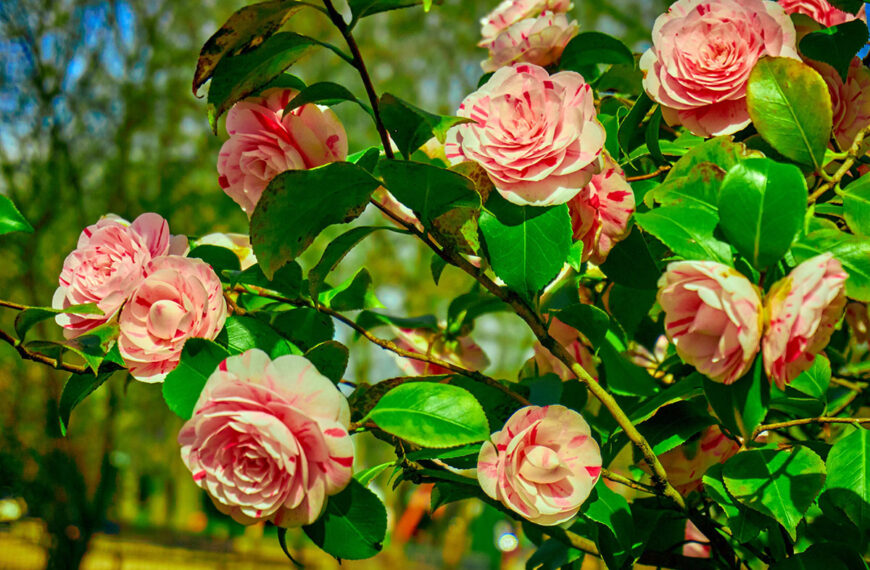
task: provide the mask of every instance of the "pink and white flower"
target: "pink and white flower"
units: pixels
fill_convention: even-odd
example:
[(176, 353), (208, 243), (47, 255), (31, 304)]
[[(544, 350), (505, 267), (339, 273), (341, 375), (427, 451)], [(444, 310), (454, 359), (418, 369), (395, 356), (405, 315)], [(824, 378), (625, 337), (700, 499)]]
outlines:
[(831, 97), (833, 113), (833, 133), (839, 146), (845, 150), (852, 146), (855, 138), (859, 132), (870, 125), (870, 69), (864, 66), (860, 59), (856, 57), (851, 61), (845, 83), (833, 67), (825, 63), (812, 61), (807, 63), (822, 75), (826, 83)]
[(533, 523), (548, 526), (558, 525), (569, 520), (575, 516), (600, 477), (602, 462), (599, 446), (592, 437), (589, 425), (579, 413), (560, 405), (544, 406), (530, 406), (520, 409), (509, 418), (502, 430), (492, 434), (491, 441), (484, 442), (478, 457), (477, 478), (484, 492)]
[(668, 474), (669, 480), (676, 490), (685, 495), (700, 487), (703, 476), (709, 468), (714, 465), (723, 463), (738, 452), (739, 446), (735, 441), (727, 437), (716, 424), (705, 429), (699, 436), (692, 439), (674, 449), (659, 455), (659, 459)]
[(486, 47), (500, 34), (511, 26), (522, 20), (535, 17), (546, 11), (557, 13), (569, 11), (572, 7), (570, 0), (504, 0), (489, 14), (481, 20), (481, 33), (482, 39), (478, 47)]
[[(576, 329), (554, 317), (551, 321), (548, 331), (551, 336), (564, 347), (581, 366), (597, 381), (598, 375), (595, 358), (587, 345), (586, 341)], [(557, 358), (539, 342), (536, 342), (533, 348), (534, 354), (532, 361), (536, 375), (542, 376), (549, 373), (555, 374), (564, 381), (576, 379), (578, 377), (562, 361)]]
[(328, 497), (342, 491), (351, 480), (354, 449), (348, 431), (350, 416), (348, 403), (335, 386), (302, 356), (288, 355), (271, 360), (267, 354), (256, 348), (227, 358), (209, 378), (194, 408), (192, 417), (183, 425), (178, 437), (183, 461), (193, 475), (194, 482), (207, 491), (218, 509), (244, 525), (268, 520), (281, 527), (295, 527), (310, 524), (319, 517)]
[(564, 13), (545, 12), (538, 17), (521, 20), (501, 32), (488, 44), (489, 58), (480, 64), (484, 72), (493, 72), (502, 67), (522, 62), (530, 63), (544, 67), (558, 62), (566, 46), (579, 30), (576, 20), (570, 22)]
[(227, 114), (226, 127), (230, 137), (222, 146), (218, 161), (219, 182), (222, 189), (250, 216), (267, 185), (277, 174), (289, 170), (308, 169), (347, 158), (347, 132), (331, 110), (312, 104), (303, 105), (284, 115), (285, 106), (299, 93), (294, 89), (275, 89), (266, 90), (261, 96), (248, 98), (235, 104)]
[(192, 337), (214, 339), (223, 327), (227, 311), (220, 280), (209, 265), (198, 259), (175, 256), (164, 256), (151, 261), (146, 268), (146, 276), (132, 292), (119, 317), (120, 332), (118, 343), (120, 353), (132, 376), (142, 382), (160, 382), (177, 366), (185, 341)]
[(458, 125), (449, 131), (446, 147), (447, 158), (453, 163), (469, 160), (476, 162), (486, 171), (499, 193), (508, 200), (519, 205), (545, 206), (565, 203), (578, 193), (599, 169), (598, 158), (602, 152), (605, 136), (604, 127), (597, 121), (591, 88), (578, 73), (567, 71), (550, 76), (546, 70), (536, 65), (524, 63), (499, 69), (483, 86), (464, 100), (457, 114), (475, 122)]
[(826, 0), (779, 0), (779, 4), (784, 9), (787, 14), (803, 14), (811, 18), (826, 27), (836, 26), (857, 19), (866, 20), (865, 6), (862, 6), (858, 14), (854, 15), (845, 12), (833, 6)]
[(168, 222), (156, 213), (147, 213), (139, 216), (132, 224), (115, 215), (107, 215), (94, 224), (84, 229), (80, 235), (76, 249), (66, 257), (59, 279), (59, 286), (54, 295), (52, 305), (56, 309), (65, 309), (74, 305), (94, 303), (102, 311), (103, 315), (83, 315), (61, 314), (56, 317), (56, 322), (65, 329), (64, 333), (67, 338), (76, 337), (104, 323), (115, 315), (137, 285), (144, 279), (146, 268), (153, 258), (170, 254), (183, 255), (188, 250), (185, 236), (170, 236)]
[(579, 240), (583, 242), (583, 261), (591, 260), (597, 265), (603, 263), (613, 246), (627, 236), (630, 230), (628, 223), (636, 207), (634, 194), (621, 168), (610, 156), (604, 153), (602, 172), (593, 176), (589, 184), (568, 202), (575, 241)]
[(664, 312), (666, 333), (683, 360), (714, 381), (726, 384), (733, 383), (748, 371), (759, 349), (763, 322), (762, 304), (758, 289), (744, 276), (730, 267), (712, 261), (684, 261), (670, 264), (659, 282), (658, 300)]
[[(397, 330), (397, 337), (392, 341), (400, 348), (410, 352), (445, 361), (467, 369), (480, 371), (489, 366), (490, 362), (480, 346), (476, 344), (469, 335), (452, 340), (446, 340), (442, 331), (431, 329), (413, 329), (401, 328)], [(433, 364), (396, 355), (396, 360), (402, 372), (410, 376), (419, 376), (453, 374), (449, 369)]]
[(645, 74), (643, 85), (648, 95), (661, 105), (663, 116), (670, 125), (682, 124), (694, 134), (705, 137), (735, 133), (751, 123), (746, 104), (746, 86), (751, 70), (760, 58), (766, 56), (797, 58), (795, 28), (784, 9), (774, 2), (766, 0), (678, 0), (655, 22), (652, 34), (653, 46), (642, 55), (639, 64)]
[(763, 340), (763, 354), (765, 369), (769, 378), (781, 389), (810, 367), (816, 355), (827, 346), (836, 325), (843, 314), (846, 302), (845, 283), (848, 277), (841, 264), (829, 253), (824, 253), (800, 264), (786, 277), (773, 285), (766, 297), (767, 324)]

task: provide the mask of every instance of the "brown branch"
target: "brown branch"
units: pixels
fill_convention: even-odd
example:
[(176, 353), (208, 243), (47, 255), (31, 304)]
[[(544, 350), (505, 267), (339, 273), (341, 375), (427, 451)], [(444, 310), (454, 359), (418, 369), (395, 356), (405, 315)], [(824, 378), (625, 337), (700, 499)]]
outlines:
[(21, 311), (28, 309), (30, 307), (13, 302), (0, 299), (0, 307), (9, 308), (14, 310)]
[(831, 189), (839, 186), (839, 182), (842, 180), (862, 154), (862, 148), (864, 139), (870, 132), (870, 127), (868, 127), (858, 133), (852, 145), (848, 151), (848, 156), (843, 162), (839, 169), (814, 191), (808, 198), (808, 203), (812, 204), (825, 193)]
[(0, 330), (0, 339), (13, 347), (23, 359), (34, 361), (51, 367), (58, 370), (62, 370), (78, 374), (89, 372), (87, 367), (68, 364), (59, 359), (55, 359), (41, 353), (27, 349), (21, 342), (2, 330)]
[(661, 166), (655, 171), (651, 173), (641, 175), (626, 177), (626, 181), (630, 182), (642, 181), (655, 178), (667, 172), (671, 169), (671, 166), (665, 165)]
[(614, 482), (642, 492), (653, 494), (658, 494), (656, 488), (643, 483), (642, 483), (606, 469), (602, 469), (601, 475), (602, 477)]
[(815, 418), (806, 418), (777, 423), (768, 424), (759, 426), (755, 429), (750, 440), (755, 440), (758, 435), (763, 432), (789, 428), (791, 427), (816, 423), (822, 424), (841, 423), (857, 425), (861, 425), (870, 423), (870, 418), (849, 418), (827, 417), (819, 417)]
[[(527, 406), (531, 405), (527, 399), (511, 390), (496, 380), (477, 371), (471, 370), (447, 361), (424, 354), (404, 350), (391, 341), (376, 336), (343, 314), (319, 303), (314, 303), (300, 299), (291, 299), (266, 292), (259, 288), (248, 286), (253, 292), (259, 296), (296, 306), (311, 308), (335, 318), (358, 333), (370, 342), (402, 357), (419, 361), (444, 368), (456, 373), (470, 378), (476, 381), (490, 386), (504, 393), (522, 405)], [(235, 291), (250, 292), (243, 289), (235, 289)]]

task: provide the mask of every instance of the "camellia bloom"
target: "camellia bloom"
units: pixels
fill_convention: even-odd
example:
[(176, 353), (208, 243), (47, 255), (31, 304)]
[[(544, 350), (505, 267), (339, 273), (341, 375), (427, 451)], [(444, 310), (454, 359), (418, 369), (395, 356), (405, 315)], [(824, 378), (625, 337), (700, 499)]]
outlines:
[(846, 302), (845, 283), (848, 276), (839, 261), (829, 253), (824, 253), (800, 264), (786, 277), (773, 285), (766, 297), (767, 325), (763, 341), (763, 354), (765, 369), (769, 378), (781, 389), (800, 374), (811, 366), (815, 357), (828, 343), (836, 325), (843, 314)]
[(689, 520), (687, 520), (685, 529), (684, 538), (686, 542), (682, 548), (682, 552), (683, 556), (693, 558), (710, 558), (712, 549), (708, 538)]
[(241, 269), (244, 270), (256, 264), (257, 260), (255, 255), (248, 235), (233, 233), (213, 233), (203, 236), (197, 240), (196, 245), (211, 245), (230, 249), (239, 259)]
[(779, 5), (789, 14), (797, 13), (806, 15), (826, 27), (836, 26), (859, 18), (866, 21), (865, 6), (861, 7), (858, 15), (853, 15), (840, 10), (832, 5), (826, 0), (779, 0)]
[(757, 288), (744, 276), (728, 266), (710, 261), (684, 261), (670, 264), (659, 282), (658, 300), (665, 314), (665, 331), (681, 358), (714, 381), (730, 385), (748, 371), (759, 348), (763, 322), (761, 299)]
[(120, 353), (132, 376), (143, 382), (159, 382), (178, 365), (185, 340), (193, 337), (214, 339), (223, 327), (226, 317), (226, 306), (220, 281), (210, 266), (199, 259), (176, 256), (165, 256), (153, 260), (146, 269), (147, 276), (132, 293), (119, 317), (120, 331), (118, 343)]
[(102, 324), (115, 315), (132, 291), (144, 278), (146, 268), (153, 258), (165, 255), (186, 253), (188, 240), (183, 236), (171, 236), (165, 219), (154, 213), (141, 214), (132, 224), (117, 216), (109, 215), (84, 229), (80, 235), (76, 249), (66, 257), (59, 279), (59, 286), (54, 295), (52, 305), (56, 309), (65, 309), (73, 305), (93, 303), (102, 311), (103, 315), (83, 315), (61, 314), (56, 317), (56, 322), (63, 327), (65, 336), (72, 339)]
[(701, 486), (702, 477), (711, 466), (725, 462), (738, 451), (739, 445), (733, 440), (724, 435), (718, 426), (714, 425), (707, 428), (700, 434), (674, 449), (659, 455), (659, 459), (668, 474), (669, 481), (681, 494), (686, 495)]
[(269, 89), (258, 97), (252, 97), (235, 104), (227, 114), (226, 127), (230, 137), (221, 148), (218, 161), (219, 182), (222, 189), (250, 216), (267, 184), (278, 174), (286, 170), (307, 169), (346, 159), (347, 153), (347, 135), (341, 123), (331, 110), (312, 104), (303, 105), (284, 116), (284, 107), (299, 93), (292, 89)]
[(503, 31), (520, 21), (540, 15), (544, 10), (557, 13), (566, 12), (573, 7), (569, 0), (504, 0), (489, 14), (481, 20), (481, 33), (482, 39), (478, 47), (486, 47)]
[(520, 409), (509, 418), (502, 430), (492, 434), (491, 441), (484, 442), (478, 457), (477, 478), (484, 492), (533, 523), (548, 526), (558, 525), (574, 517), (600, 477), (602, 462), (599, 446), (592, 437), (589, 425), (579, 413), (560, 405), (544, 406), (530, 406)]
[(613, 246), (627, 236), (629, 229), (628, 222), (635, 209), (635, 196), (621, 168), (612, 158), (605, 154), (602, 171), (592, 177), (590, 183), (568, 202), (574, 235), (574, 240), (581, 240), (583, 244), (582, 261), (590, 260), (597, 265), (603, 263)]
[(785, 11), (774, 2), (766, 0), (678, 0), (655, 22), (652, 34), (653, 46), (642, 55), (639, 64), (645, 74), (643, 84), (648, 95), (661, 105), (663, 116), (670, 125), (682, 124), (694, 134), (701, 136), (725, 135), (737, 132), (751, 123), (746, 104), (746, 85), (752, 68), (762, 56), (797, 57), (795, 28)]
[[(590, 351), (579, 331), (556, 318), (552, 318), (548, 331), (550, 335), (565, 348), (584, 369), (597, 381), (598, 377), (595, 358)], [(550, 373), (556, 374), (564, 381), (571, 380), (578, 377), (563, 362), (556, 357), (539, 342), (535, 342), (533, 361), (535, 373), (540, 376)]]
[(242, 354), (228, 357), (209, 378), (194, 408), (192, 417), (184, 425), (178, 436), (182, 459), (198, 485), (207, 491), (218, 509), (244, 525), (267, 520), (281, 527), (294, 527), (310, 524), (318, 518), (328, 497), (344, 489), (351, 480), (354, 449), (348, 431), (350, 416), (348, 403), (335, 386), (302, 356), (288, 355), (271, 360), (262, 350), (252, 349)]
[(526, 63), (499, 69), (480, 89), (466, 98), (460, 106), (458, 116), (471, 118), (475, 122), (458, 125), (449, 131), (446, 147), (447, 158), (454, 163), (470, 160), (478, 163), (486, 171), (499, 193), (508, 200), (519, 205), (545, 206), (565, 203), (578, 193), (599, 169), (598, 159), (603, 149), (605, 130), (596, 117), (591, 88), (578, 73), (567, 71), (550, 75), (541, 67)]
[(838, 72), (831, 66), (825, 63), (812, 61), (808, 63), (821, 74), (827, 85), (831, 96), (833, 112), (833, 133), (840, 147), (845, 150), (851, 147), (857, 134), (862, 130), (870, 125), (870, 69), (864, 66), (860, 59), (855, 57), (851, 62), (845, 83)]
[(545, 12), (540, 16), (519, 21), (503, 31), (487, 46), (489, 50), (489, 58), (481, 64), (483, 71), (492, 73), (501, 67), (521, 62), (531, 63), (545, 67), (557, 62), (568, 43), (577, 33), (579, 29), (576, 20), (570, 22), (564, 13)]
[[(430, 329), (397, 329), (397, 336), (393, 341), (398, 347), (407, 351), (439, 359), (472, 370), (482, 370), (489, 366), (490, 361), (479, 345), (470, 337), (466, 336), (450, 341), (446, 340), (441, 331)], [(422, 361), (396, 356), (396, 360), (399, 366), (404, 373), (411, 376), (420, 375), (432, 375), (453, 374), (449, 369)]]

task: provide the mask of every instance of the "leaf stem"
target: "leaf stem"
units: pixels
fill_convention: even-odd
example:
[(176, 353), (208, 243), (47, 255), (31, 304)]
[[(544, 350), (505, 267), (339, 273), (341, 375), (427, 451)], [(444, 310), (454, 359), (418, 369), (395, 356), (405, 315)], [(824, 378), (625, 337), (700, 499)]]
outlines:
[(361, 53), (350, 28), (344, 21), (342, 17), (335, 8), (331, 0), (323, 0), (329, 17), (333, 24), (339, 31), (347, 44), (352, 56), (352, 63), (359, 73), (371, 105), (377, 129), (387, 158), (394, 159), (394, 155), (386, 128), (381, 118), (378, 97)]
[(0, 339), (13, 347), (18, 352), (22, 359), (30, 360), (36, 362), (46, 365), (58, 370), (62, 370), (77, 374), (82, 374), (88, 372), (88, 368), (84, 366), (78, 366), (65, 363), (60, 359), (55, 359), (41, 353), (27, 349), (21, 342), (2, 330), (0, 330)]
[(843, 162), (839, 169), (814, 191), (808, 198), (808, 203), (812, 204), (825, 193), (839, 184), (842, 179), (849, 171), (858, 159), (862, 153), (863, 142), (865, 138), (870, 132), (870, 127), (868, 127), (858, 133), (852, 145), (848, 151), (848, 156)]
[(14, 310), (21, 311), (28, 309), (27, 306), (12, 302), (0, 299), (0, 307), (10, 308)]
[(631, 182), (642, 181), (655, 178), (667, 172), (672, 168), (668, 165), (661, 165), (656, 171), (646, 174), (626, 177), (626, 181)]

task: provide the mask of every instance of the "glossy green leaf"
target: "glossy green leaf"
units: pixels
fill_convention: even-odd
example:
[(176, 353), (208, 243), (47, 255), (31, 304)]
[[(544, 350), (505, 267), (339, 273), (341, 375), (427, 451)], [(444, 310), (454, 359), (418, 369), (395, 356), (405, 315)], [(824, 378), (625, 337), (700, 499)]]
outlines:
[(376, 465), (355, 473), (354, 478), (361, 484), (365, 486), (370, 482), (377, 477), (387, 469), (396, 465), (396, 461), (392, 461)]
[(757, 537), (759, 532), (768, 525), (769, 519), (757, 511), (744, 506), (729, 494), (724, 484), (721, 464), (713, 464), (705, 473), (701, 479), (704, 486), (704, 493), (720, 506), (728, 518), (728, 525), (734, 536), (741, 543), (748, 542)]
[(310, 525), (302, 527), (305, 534), (321, 549), (340, 560), (357, 560), (373, 557), (381, 551), (386, 534), (387, 520), (386, 510), (380, 499), (357, 480), (352, 479), (347, 487), (339, 493), (328, 498), (325, 511), (317, 521)]
[(294, 98), (289, 101), (284, 110), (284, 115), (288, 114), (295, 109), (306, 104), (319, 104), (328, 106), (332, 106), (344, 102), (352, 102), (358, 105), (369, 114), (373, 116), (373, 112), (370, 106), (360, 100), (349, 90), (345, 87), (337, 83), (327, 81), (315, 83), (306, 87), (298, 94)]
[(663, 407), (676, 402), (692, 399), (703, 394), (702, 378), (700, 374), (694, 373), (670, 386), (649, 399), (645, 400), (629, 412), (629, 417), (634, 425), (643, 422), (651, 417), (659, 411)]
[(216, 67), (223, 58), (260, 45), (273, 34), (293, 15), (306, 4), (291, 0), (270, 0), (246, 6), (237, 11), (206, 41), (199, 55), (193, 80), (193, 92), (195, 96), (197, 91), (212, 75)]
[(846, 187), (843, 196), (843, 206), (845, 218), (850, 229), (857, 234), (865, 236), (870, 236), (870, 176), (864, 176)]
[(763, 372), (763, 366), (761, 358), (757, 358), (752, 370), (743, 377), (730, 385), (726, 385), (704, 378), (704, 392), (713, 411), (723, 425), (731, 432), (736, 435), (740, 435), (748, 440), (754, 430), (765, 419), (770, 401), (770, 384)]
[(825, 399), (825, 395), (830, 384), (832, 374), (830, 360), (823, 354), (819, 354), (815, 356), (812, 366), (807, 370), (802, 373), (789, 384), (789, 388), (795, 389), (816, 399)]
[(380, 162), (380, 172), (384, 180), (384, 184), (397, 200), (412, 210), (425, 225), (430, 226), (435, 219), (453, 209), (458, 207), (479, 208), (481, 204), (480, 196), (475, 190), (474, 181), (456, 172), (424, 163), (398, 160)]
[(205, 244), (194, 247), (188, 254), (188, 257), (201, 259), (213, 268), (215, 272), (218, 276), (223, 276), (223, 271), (240, 271), (240, 262), (238, 256), (230, 249), (218, 246)]
[(799, 238), (792, 248), (796, 262), (800, 263), (825, 252), (830, 252), (843, 266), (849, 277), (846, 283), (846, 293), (850, 298), (863, 302), (870, 302), (870, 240), (864, 237), (847, 234), (835, 229), (825, 229), (813, 232), (806, 236)]
[(351, 311), (384, 307), (374, 293), (371, 275), (367, 269), (362, 268), (352, 277), (335, 287), (319, 294), (318, 301), (323, 305), (338, 311)]
[(632, 229), (627, 237), (615, 245), (608, 255), (607, 259), (600, 267), (607, 277), (617, 283), (630, 288), (655, 290), (661, 273), (651, 255), (647, 244), (641, 232), (637, 229)]
[(634, 59), (632, 52), (624, 43), (610, 35), (595, 31), (579, 33), (567, 44), (561, 56), (559, 64), (560, 69), (578, 71), (597, 64), (623, 64), (634, 65)]
[(488, 257), (495, 273), (512, 289), (530, 300), (559, 274), (567, 258), (571, 247), (573, 233), (567, 206), (563, 205), (547, 208), (514, 205), (492, 195), (478, 222), (486, 245)]
[(271, 324), (282, 335), (301, 350), (306, 351), (323, 342), (333, 339), (335, 331), (332, 318), (311, 308), (304, 307), (284, 312), (276, 316)]
[(831, 65), (837, 71), (844, 83), (847, 78), (850, 65), (854, 57), (865, 45), (868, 39), (868, 28), (865, 22), (857, 19), (809, 33), (800, 40), (799, 47), (801, 53), (807, 58)]
[(31, 233), (35, 230), (23, 216), (12, 201), (6, 196), (0, 195), (0, 235), (16, 232), (22, 232)]
[(280, 32), (270, 37), (255, 49), (234, 56), (222, 57), (214, 67), (208, 94), (208, 109), (209, 121), (213, 130), (217, 133), (217, 119), (236, 102), (251, 94), (256, 90), (279, 76), (318, 43), (311, 38), (291, 32)]
[(626, 117), (619, 126), (618, 135), (618, 140), (620, 148), (627, 156), (635, 147), (642, 143), (640, 126), (646, 115), (652, 108), (654, 103), (644, 91), (637, 100)]
[(782, 57), (764, 57), (757, 62), (751, 73), (747, 86), (747, 107), (753, 123), (761, 136), (779, 152), (788, 158), (811, 167), (817, 171), (821, 169), (832, 128), (832, 115), (831, 100), (826, 83), (818, 73), (807, 65), (798, 60)]
[(706, 162), (696, 163), (692, 170), (684, 176), (670, 178), (644, 195), (644, 203), (651, 208), (657, 203), (666, 206), (692, 206), (707, 209), (713, 212), (718, 211), (719, 191), (726, 172), (716, 164)]
[[(267, 353), (272, 358), (290, 354), (302, 354), (299, 349), (280, 335), (268, 324), (254, 317), (234, 315), (227, 318), (225, 328), (226, 347), (231, 354), (239, 354), (253, 348), (257, 348)], [(222, 336), (217, 340), (221, 340)]]
[(404, 233), (403, 231), (394, 228), (374, 226), (363, 226), (352, 228), (328, 244), (317, 264), (308, 273), (309, 290), (312, 297), (316, 297), (326, 277), (344, 258), (356, 245), (376, 231), (381, 230), (386, 230)]
[(432, 4), (440, 4), (442, 0), (347, 0), (352, 14), (351, 28), (355, 25), (359, 19), (376, 14), (387, 11), (411, 7), (421, 5), (428, 11)]
[(659, 455), (675, 448), (685, 443), (706, 428), (716, 423), (713, 417), (708, 414), (704, 407), (691, 403), (681, 401), (670, 405), (656, 413), (653, 417), (638, 425), (637, 428), (653, 448), (654, 454)]
[(268, 279), (284, 264), (294, 259), (308, 247), (322, 230), (333, 224), (349, 222), (359, 216), (365, 208), (372, 193), (381, 184), (361, 167), (349, 163), (339, 162), (308, 170), (293, 170), (284, 172), (273, 179), (260, 198), (251, 220), (251, 240), (262, 271)]
[(89, 304), (75, 305), (62, 310), (46, 307), (29, 307), (19, 312), (16, 316), (14, 323), (14, 327), (19, 339), (23, 341), (28, 331), (34, 326), (40, 322), (53, 318), (60, 314), (91, 315), (103, 315), (102, 311), (93, 303), (87, 303)]
[(713, 235), (719, 220), (716, 214), (705, 208), (684, 205), (682, 206), (663, 206), (647, 212), (635, 214), (635, 221), (639, 226), (659, 239), (676, 254), (688, 260), (710, 260), (727, 264), (731, 264), (731, 250), (727, 243), (717, 240)]
[(766, 158), (750, 158), (729, 170), (721, 186), (719, 198), (719, 214), (722, 230), (732, 245), (758, 269), (762, 270), (777, 263), (787, 252), (802, 226), (806, 212), (808, 193), (804, 176), (798, 168), (792, 165), (778, 163)]
[(240, 272), (228, 272), (231, 285), (250, 285), (273, 291), (288, 298), (293, 299), (299, 297), (302, 280), (302, 268), (296, 261), (291, 261), (278, 269), (270, 279), (265, 276), (258, 264)]
[(795, 539), (797, 526), (823, 487), (826, 475), (825, 464), (817, 454), (805, 447), (798, 446), (789, 451), (772, 449), (750, 450), (739, 453), (724, 463), (723, 478), (728, 492), (741, 503), (775, 519), (786, 529), (791, 537)]
[(117, 322), (110, 321), (93, 328), (82, 335), (66, 341), (62, 344), (85, 360), (86, 364), (96, 373), (107, 354), (118, 339), (119, 329)]
[(328, 378), (336, 384), (340, 382), (346, 370), (349, 357), (349, 352), (348, 348), (339, 342), (334, 340), (329, 340), (316, 345), (307, 351), (304, 355), (318, 370), (320, 373)]
[(58, 405), (59, 423), (60, 431), (63, 436), (67, 435), (71, 413), (74, 408), (109, 379), (114, 371), (104, 372), (97, 374), (74, 374), (69, 378), (64, 386)]
[(603, 340), (610, 325), (610, 319), (606, 312), (592, 305), (576, 303), (568, 306), (558, 311), (555, 311), (555, 316), (564, 323), (576, 329), (584, 335), (594, 347), (598, 347)]
[(601, 359), (604, 367), (608, 389), (615, 394), (631, 396), (653, 396), (658, 389), (655, 381), (644, 368), (639, 367), (627, 359), (621, 352), (621, 347), (615, 345), (613, 337), (609, 335), (605, 341), (600, 345), (598, 355)]
[(170, 410), (186, 420), (192, 416), (194, 407), (207, 380), (217, 369), (220, 363), (231, 355), (228, 351), (216, 343), (205, 339), (191, 338), (185, 342), (180, 361), (174, 370), (168, 374), (162, 385), (162, 393), (165, 401)]
[(692, 176), (700, 166), (706, 163), (713, 165), (726, 172), (744, 159), (752, 157), (763, 157), (762, 153), (750, 149), (743, 143), (734, 142), (730, 136), (720, 136), (708, 140), (694, 146), (673, 165), (664, 182), (672, 182), (679, 178)]
[(391, 94), (385, 93), (380, 97), (379, 104), (382, 121), (399, 150), (406, 159), (430, 139), (434, 136), (439, 142), (444, 143), (448, 130), (456, 125), (473, 121), (466, 118), (433, 114), (398, 98)]
[(453, 447), (486, 440), (490, 433), (485, 413), (479, 402), (467, 391), (454, 385), (426, 382), (414, 382), (399, 385), (386, 393), (366, 417), (384, 431), (415, 444), (435, 448)]
[(858, 427), (837, 442), (829, 452), (826, 463), (828, 475), (825, 493), (832, 502), (843, 511), (856, 526), (863, 531), (870, 529), (870, 430)]
[(604, 483), (595, 485), (596, 497), (583, 511), (584, 516), (607, 527), (617, 536), (629, 542), (634, 532), (634, 523), (628, 503), (623, 496), (609, 489)]

